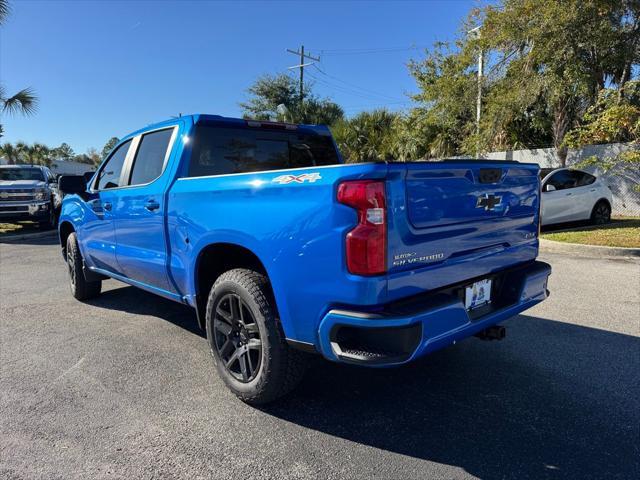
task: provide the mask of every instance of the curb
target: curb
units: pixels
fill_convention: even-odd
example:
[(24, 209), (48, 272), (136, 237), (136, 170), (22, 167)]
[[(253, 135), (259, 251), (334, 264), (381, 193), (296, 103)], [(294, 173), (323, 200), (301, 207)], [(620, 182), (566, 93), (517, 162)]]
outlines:
[(57, 229), (52, 229), (52, 230), (41, 232), (28, 233), (4, 236), (0, 236), (0, 243), (2, 243), (20, 240), (24, 240), (44, 238), (51, 236), (57, 236)]
[(627, 257), (640, 257), (640, 248), (613, 247), (588, 245), (553, 241), (541, 238), (539, 241), (539, 248), (540, 252), (549, 253), (558, 253), (584, 257), (597, 258), (616, 257), (614, 258)]

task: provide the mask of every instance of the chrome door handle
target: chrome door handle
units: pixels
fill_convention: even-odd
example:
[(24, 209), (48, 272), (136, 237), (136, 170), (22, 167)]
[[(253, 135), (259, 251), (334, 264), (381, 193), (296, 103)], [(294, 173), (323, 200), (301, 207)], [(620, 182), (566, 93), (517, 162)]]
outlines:
[(570, 192), (565, 194), (567, 196), (569, 196), (573, 194)]
[(153, 200), (148, 200), (145, 205), (145, 209), (152, 211), (159, 209), (160, 205), (159, 203)]
[(112, 209), (112, 203), (108, 202), (104, 202), (102, 205), (104, 210), (111, 211)]

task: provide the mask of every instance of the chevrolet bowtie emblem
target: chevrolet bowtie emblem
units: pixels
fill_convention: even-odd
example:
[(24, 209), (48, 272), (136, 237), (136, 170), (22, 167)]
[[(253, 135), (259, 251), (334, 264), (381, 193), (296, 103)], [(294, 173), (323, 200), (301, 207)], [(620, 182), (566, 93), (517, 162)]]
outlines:
[(500, 205), (502, 196), (499, 196), (486, 194), (477, 198), (476, 208), (484, 208), (486, 211), (493, 210)]

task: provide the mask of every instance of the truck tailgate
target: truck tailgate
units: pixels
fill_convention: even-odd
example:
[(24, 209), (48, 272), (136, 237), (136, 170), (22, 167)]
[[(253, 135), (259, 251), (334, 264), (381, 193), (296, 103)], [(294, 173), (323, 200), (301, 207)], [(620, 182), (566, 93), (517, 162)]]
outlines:
[(389, 165), (388, 183), (389, 213), (388, 248), (388, 293), (390, 298), (397, 298), (456, 283), (483, 275), (534, 259), (537, 254), (537, 242), (539, 190), (538, 165), (512, 162), (478, 161), (456, 161), (437, 162), (394, 163)]

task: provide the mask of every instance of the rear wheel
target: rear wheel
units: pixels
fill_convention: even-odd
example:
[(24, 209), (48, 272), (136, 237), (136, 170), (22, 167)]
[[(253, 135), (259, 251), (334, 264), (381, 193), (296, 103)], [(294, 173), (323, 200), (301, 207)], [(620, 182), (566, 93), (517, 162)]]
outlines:
[(70, 279), (70, 286), (72, 295), (78, 300), (86, 300), (95, 297), (100, 294), (102, 281), (86, 281), (83, 270), (83, 260), (78, 245), (75, 233), (71, 233), (67, 238), (66, 249), (66, 258)]
[(277, 317), (275, 305), (271, 295), (267, 277), (257, 272), (246, 269), (235, 269), (223, 273), (216, 281), (209, 294), (206, 313), (206, 324), (207, 336), (218, 373), (230, 390), (243, 401), (252, 404), (263, 404), (275, 400), (291, 391), (303, 376), (305, 368), (304, 354), (289, 347)]
[(605, 224), (610, 222), (611, 216), (611, 209), (607, 202), (603, 201), (599, 201), (594, 207), (592, 211), (591, 218), (591, 222), (596, 225), (600, 225)]

